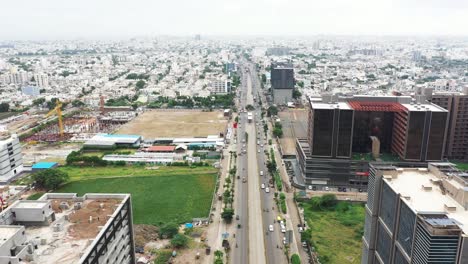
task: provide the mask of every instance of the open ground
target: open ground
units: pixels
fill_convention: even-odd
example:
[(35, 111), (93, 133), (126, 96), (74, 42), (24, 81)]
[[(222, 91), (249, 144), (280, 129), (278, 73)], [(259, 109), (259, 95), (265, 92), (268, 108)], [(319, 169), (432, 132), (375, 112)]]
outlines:
[(283, 136), (280, 140), (282, 150), (282, 154), (287, 156), (290, 155), (295, 155), (295, 142), (296, 138), (301, 137), (307, 137), (307, 109), (287, 109), (278, 113), (279, 119), (280, 117), (283, 132)]
[(158, 225), (169, 222), (181, 223), (190, 221), (196, 217), (208, 217), (216, 180), (216, 170), (211, 167), (190, 168), (186, 167), (156, 167), (152, 169), (137, 166), (129, 167), (61, 167), (60, 169), (69, 173), (71, 181), (59, 189), (58, 192), (68, 192), (81, 194), (88, 193), (131, 193), (135, 224), (147, 224)]
[(27, 165), (31, 165), (36, 162), (43, 161), (53, 162), (57, 162), (60, 164), (64, 164), (67, 156), (73, 151), (77, 151), (81, 148), (81, 144), (75, 143), (62, 143), (57, 142), (53, 143), (48, 143), (28, 144), (24, 145), (22, 150), (23, 154), (23, 163)]
[(152, 110), (139, 115), (139, 116), (121, 127), (116, 133), (119, 134), (137, 134), (149, 139), (160, 137), (205, 137), (209, 135), (216, 135), (225, 131), (227, 123), (227, 119), (223, 116), (223, 112), (219, 111), (206, 112), (198, 111), (176, 110)]
[(339, 263), (343, 264), (350, 263), (361, 263), (361, 258), (362, 238), (364, 225), (365, 211), (363, 204), (352, 204), (348, 202), (340, 202), (333, 208), (318, 210), (313, 208), (310, 204), (303, 203), (305, 217), (308, 225), (312, 232), (312, 241), (321, 263)]
[(0, 115), (0, 120), (5, 119), (12, 116), (19, 114), (15, 112), (1, 112)]

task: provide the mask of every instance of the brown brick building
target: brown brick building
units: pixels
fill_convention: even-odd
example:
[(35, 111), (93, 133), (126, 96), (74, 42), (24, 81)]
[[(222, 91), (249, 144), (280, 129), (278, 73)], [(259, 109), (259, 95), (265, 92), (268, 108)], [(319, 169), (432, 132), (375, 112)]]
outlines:
[(446, 145), (444, 154), (447, 158), (455, 160), (468, 160), (468, 93), (450, 92), (437, 92), (432, 94), (432, 98), (426, 98), (431, 102), (444, 108), (449, 111), (449, 116)]

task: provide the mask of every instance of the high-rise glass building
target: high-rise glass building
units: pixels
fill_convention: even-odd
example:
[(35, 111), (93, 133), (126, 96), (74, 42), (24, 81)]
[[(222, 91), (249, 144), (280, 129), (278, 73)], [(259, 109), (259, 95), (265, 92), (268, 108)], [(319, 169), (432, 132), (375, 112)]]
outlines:
[(443, 157), (446, 135), (448, 111), (434, 104), (415, 101), (410, 97), (400, 96), (386, 96), (382, 97), (364, 96), (339, 97), (328, 95), (321, 98), (309, 98), (308, 138), (299, 138), (296, 143), (296, 150), (304, 182), (317, 188), (328, 186), (347, 188), (355, 188), (363, 190), (367, 189), (368, 162), (372, 160), (381, 161), (389, 160), (403, 162), (415, 162), (440, 161)]
[(365, 209), (366, 213), (363, 242), (362, 264), (410, 264), (452, 263), (457, 264), (468, 263), (468, 206), (468, 183), (467, 174), (459, 171), (449, 163), (429, 163), (426, 167), (414, 168), (405, 168), (386, 165), (370, 164), (368, 199)]

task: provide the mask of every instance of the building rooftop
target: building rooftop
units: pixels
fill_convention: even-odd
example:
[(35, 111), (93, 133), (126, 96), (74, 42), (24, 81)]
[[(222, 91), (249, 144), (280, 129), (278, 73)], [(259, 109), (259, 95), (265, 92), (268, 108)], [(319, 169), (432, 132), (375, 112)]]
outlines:
[(394, 191), (402, 196), (405, 203), (414, 211), (419, 214), (446, 214), (447, 220), (431, 220), (427, 222), (433, 226), (439, 224), (443, 221), (448, 223), (449, 219), (455, 220), (456, 222), (461, 223), (460, 227), (464, 232), (468, 234), (468, 210), (463, 207), (456, 199), (451, 196), (451, 192), (457, 192), (458, 196), (466, 194), (462, 185), (455, 179), (435, 171), (430, 167), (429, 169), (425, 168), (396, 168), (397, 173), (393, 175), (387, 174), (383, 172), (384, 179)]
[[(34, 262), (23, 262), (27, 263), (44, 264), (49, 263), (79, 263), (82, 256), (87, 254), (91, 247), (97, 242), (96, 237), (100, 237), (104, 231), (104, 227), (110, 224), (109, 220), (115, 218), (118, 210), (129, 197), (129, 195), (123, 194), (87, 194), (82, 197), (77, 197), (76, 194), (59, 194), (47, 193), (37, 201), (18, 201), (6, 210), (0, 213), (0, 248), (3, 240), (7, 240), (16, 234), (18, 228), (25, 228), (25, 243), (31, 243), (38, 246), (34, 251), (35, 255)], [(17, 208), (42, 208), (45, 204), (51, 206), (55, 216), (51, 218), (49, 224), (37, 224), (32, 219), (32, 225), (28, 224), (24, 226), (16, 224), (12, 219), (7, 218), (12, 216), (10, 210)], [(12, 225), (4, 225), (8, 223)]]
[(146, 149), (146, 151), (151, 152), (155, 152), (159, 151), (166, 152), (171, 152), (175, 150), (175, 146), (151, 146)]
[(48, 169), (52, 168), (57, 165), (57, 162), (37, 162), (39, 163), (35, 163), (32, 167), (32, 169)]
[(321, 102), (311, 101), (312, 108), (315, 109), (337, 109), (348, 110), (352, 110), (348, 103), (344, 102), (337, 102), (329, 103)]
[(137, 139), (141, 137), (142, 136), (137, 135), (133, 135), (119, 134), (104, 134), (99, 136), (110, 138), (132, 138)]
[(11, 225), (13, 226), (0, 226), (0, 248), (2, 244), (11, 237), (19, 230), (23, 228), (20, 226), (15, 226)]
[(17, 203), (12, 205), (11, 208), (42, 208), (47, 205), (47, 202), (45, 201), (27, 201), (27, 200), (20, 203)]
[(409, 110), (412, 111), (423, 111), (440, 112), (448, 112), (447, 110), (434, 104), (430, 104), (427, 103), (423, 104), (401, 104)]

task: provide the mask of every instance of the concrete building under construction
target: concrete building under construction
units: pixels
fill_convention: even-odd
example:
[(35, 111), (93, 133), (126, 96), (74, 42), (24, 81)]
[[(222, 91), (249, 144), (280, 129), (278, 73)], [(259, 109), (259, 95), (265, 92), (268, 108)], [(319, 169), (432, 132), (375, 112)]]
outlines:
[(98, 263), (135, 264), (135, 258), (131, 200), (129, 194), (86, 194), (81, 197), (67, 193), (46, 193), (37, 201), (20, 200), (13, 203), (7, 209), (0, 213), (0, 264), (34, 263), (38, 264), (59, 263), (81, 263), (85, 264)]

